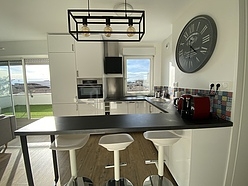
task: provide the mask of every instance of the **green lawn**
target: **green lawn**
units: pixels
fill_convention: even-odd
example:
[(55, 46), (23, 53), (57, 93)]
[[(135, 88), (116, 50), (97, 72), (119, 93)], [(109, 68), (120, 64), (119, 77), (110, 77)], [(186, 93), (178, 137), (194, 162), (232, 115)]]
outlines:
[[(52, 109), (52, 105), (30, 105), (31, 117), (32, 118), (41, 118), (45, 116), (52, 116), (53, 114)], [(27, 118), (27, 114), (26, 107), (25, 105), (16, 105), (15, 108), (15, 114), (16, 118)], [(2, 109), (2, 113), (9, 115), (13, 114), (12, 109), (11, 107), (7, 108)]]

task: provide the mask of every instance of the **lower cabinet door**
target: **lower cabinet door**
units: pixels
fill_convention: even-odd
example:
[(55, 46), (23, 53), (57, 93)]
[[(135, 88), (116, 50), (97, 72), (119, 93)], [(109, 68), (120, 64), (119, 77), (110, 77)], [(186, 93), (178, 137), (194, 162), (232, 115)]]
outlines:
[(128, 112), (127, 106), (127, 102), (110, 102), (110, 114), (112, 115), (123, 114), (127, 114)]
[(98, 111), (97, 112), (98, 108), (97, 103), (95, 102), (82, 102), (84, 103), (79, 103), (78, 106), (79, 114), (80, 116), (93, 115), (97, 115)]
[(136, 114), (136, 102), (128, 102), (127, 105), (128, 114)]
[(148, 109), (148, 105), (146, 101), (137, 101), (136, 104), (136, 114), (144, 114), (149, 113)]
[(78, 114), (78, 105), (75, 103), (74, 103), (58, 104), (60, 103), (56, 104), (54, 104), (52, 105), (53, 111), (54, 116), (77, 116)]

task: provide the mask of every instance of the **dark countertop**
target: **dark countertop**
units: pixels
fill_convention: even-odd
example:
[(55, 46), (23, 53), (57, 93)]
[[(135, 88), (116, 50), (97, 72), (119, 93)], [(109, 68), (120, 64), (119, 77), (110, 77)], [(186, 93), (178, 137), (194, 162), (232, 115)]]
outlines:
[(57, 117), (45, 117), (26, 126), (22, 128), (15, 131), (15, 135), (53, 135), (65, 133), (77, 133), (82, 132), (94, 134), (105, 133), (130, 132), (143, 132), (149, 130), (167, 130), (190, 129), (210, 128), (223, 127), (230, 127), (233, 125), (232, 122), (220, 119), (214, 118), (203, 120), (190, 120), (182, 119), (180, 115), (174, 107), (172, 102), (165, 102), (161, 103), (147, 98), (143, 98), (143, 102), (145, 100), (162, 110), (168, 113), (144, 114), (111, 115), (83, 116)]

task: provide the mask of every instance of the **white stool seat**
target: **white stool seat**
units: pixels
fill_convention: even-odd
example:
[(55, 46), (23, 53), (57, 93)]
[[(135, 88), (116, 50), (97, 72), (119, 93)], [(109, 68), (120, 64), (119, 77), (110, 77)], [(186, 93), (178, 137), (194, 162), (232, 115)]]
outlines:
[(92, 181), (88, 178), (82, 177), (78, 177), (77, 174), (76, 152), (76, 149), (79, 149), (83, 147), (87, 142), (90, 136), (90, 134), (64, 134), (62, 135), (58, 135), (55, 140), (51, 143), (50, 148), (50, 149), (60, 151), (64, 151), (68, 150), (69, 152), (70, 162), (71, 174), (71, 178), (67, 184), (65, 185), (68, 186), (76, 186), (74, 185), (81, 186), (93, 186), (93, 185)]
[(82, 148), (87, 142), (90, 136), (90, 134), (66, 134), (64, 135), (58, 135), (58, 136), (55, 140), (50, 146), (50, 149), (61, 151), (69, 150), (78, 149)]
[(133, 142), (135, 140), (128, 134), (112, 134), (110, 135), (106, 135), (101, 137), (99, 141), (99, 145), (103, 146), (105, 148), (110, 151), (121, 150), (123, 150)]
[(134, 140), (131, 135), (124, 133), (120, 134), (114, 134), (102, 136), (99, 141), (99, 145), (103, 146), (105, 148), (110, 151), (113, 151), (114, 153), (114, 176), (115, 178), (108, 181), (105, 185), (106, 186), (133, 186), (131, 182), (128, 179), (120, 177), (120, 164), (119, 159), (120, 159), (119, 155), (119, 151), (122, 150), (126, 149), (126, 147), (130, 145)]
[(164, 130), (160, 130), (158, 131), (147, 131), (143, 133), (144, 138), (151, 141), (156, 145), (158, 146), (158, 162), (156, 163), (158, 170), (158, 175), (153, 175), (149, 176), (144, 180), (143, 185), (144, 186), (154, 186), (152, 185), (161, 186), (173, 186), (173, 184), (168, 179), (163, 176), (164, 174), (164, 146), (170, 146), (177, 142), (180, 138), (180, 137), (168, 131)]
[(155, 145), (162, 146), (170, 146), (177, 142), (180, 138), (180, 137), (168, 131), (165, 131), (162, 130), (158, 131), (148, 131), (143, 134), (144, 138), (149, 140), (153, 142)]

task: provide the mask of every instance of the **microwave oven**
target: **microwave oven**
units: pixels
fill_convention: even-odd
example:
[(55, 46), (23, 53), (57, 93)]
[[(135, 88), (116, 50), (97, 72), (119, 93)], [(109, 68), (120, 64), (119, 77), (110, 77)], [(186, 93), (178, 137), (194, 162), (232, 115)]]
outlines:
[(78, 99), (82, 99), (99, 98), (103, 98), (103, 91), (102, 84), (80, 84), (82, 85), (77, 85)]

